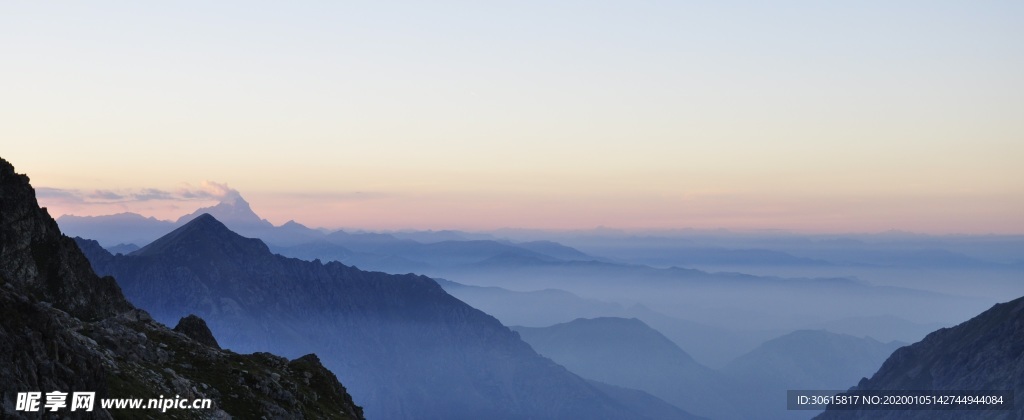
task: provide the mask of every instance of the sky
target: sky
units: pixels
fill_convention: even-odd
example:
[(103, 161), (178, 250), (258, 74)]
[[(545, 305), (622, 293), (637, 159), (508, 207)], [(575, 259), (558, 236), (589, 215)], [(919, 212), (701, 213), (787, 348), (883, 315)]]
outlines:
[(627, 229), (691, 228), (778, 229), (802, 232), (873, 232), (894, 229), (928, 233), (1024, 233), (1024, 24), (1024, 3), (1018, 1), (720, 2), (661, 1), (373, 2), (323, 1), (287, 2), (45, 2), (0, 2), (0, 155), (30, 176), (50, 214), (100, 215), (128, 211), (170, 220), (237, 191), (275, 225), (293, 219), (311, 226), (374, 229), (582, 229), (600, 226)]

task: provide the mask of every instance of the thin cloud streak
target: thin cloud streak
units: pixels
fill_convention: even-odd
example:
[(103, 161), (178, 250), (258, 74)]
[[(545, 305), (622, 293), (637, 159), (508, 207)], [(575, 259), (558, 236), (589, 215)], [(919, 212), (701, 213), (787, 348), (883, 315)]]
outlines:
[(42, 187), (36, 189), (38, 197), (45, 200), (61, 200), (68, 203), (85, 204), (105, 204), (134, 203), (152, 201), (199, 201), (220, 200), (240, 196), (238, 191), (224, 184), (209, 181), (205, 181), (197, 187), (188, 185), (173, 191), (154, 188), (110, 190), (90, 190)]

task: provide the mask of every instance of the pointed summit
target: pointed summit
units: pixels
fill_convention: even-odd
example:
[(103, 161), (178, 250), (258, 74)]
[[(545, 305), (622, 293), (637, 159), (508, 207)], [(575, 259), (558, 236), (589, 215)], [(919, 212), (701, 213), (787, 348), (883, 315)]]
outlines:
[(208, 255), (229, 258), (245, 258), (252, 255), (270, 254), (269, 248), (259, 239), (246, 238), (234, 232), (209, 213), (204, 213), (197, 216), (189, 222), (133, 253), (135, 256), (149, 256), (172, 255), (182, 257)]
[(220, 221), (227, 225), (231, 226), (232, 229), (248, 233), (255, 229), (266, 229), (273, 228), (273, 225), (268, 221), (259, 217), (252, 209), (249, 203), (242, 198), (235, 190), (214, 206), (201, 208), (190, 214), (183, 216), (177, 220), (176, 224), (182, 225), (204, 214), (209, 214), (214, 216)]

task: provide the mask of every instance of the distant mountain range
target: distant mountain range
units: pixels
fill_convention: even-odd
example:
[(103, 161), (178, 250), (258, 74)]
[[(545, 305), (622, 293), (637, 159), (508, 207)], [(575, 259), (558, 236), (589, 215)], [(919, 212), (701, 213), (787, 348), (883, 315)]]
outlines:
[[(67, 215), (59, 220), (69, 232), (96, 239), (114, 253), (130, 253), (131, 245), (124, 238), (130, 234), (153, 232), (158, 226), (165, 233), (206, 211), (243, 236), (262, 239), (274, 253), (311, 261), (336, 261), (365, 270), (396, 274), (417, 273), (474, 286), (494, 286), (524, 292), (555, 288), (566, 291), (584, 299), (612, 302), (629, 307), (639, 304), (670, 317), (731, 330), (770, 331), (783, 332), (807, 326), (809, 319), (835, 320), (877, 316), (951, 323), (991, 303), (987, 296), (1006, 290), (1020, 289), (1009, 279), (1013, 270), (996, 272), (996, 282), (987, 282), (985, 288), (963, 288), (958, 276), (938, 273), (953, 293), (931, 292), (936, 274), (916, 272), (892, 276), (913, 279), (912, 286), (880, 284), (848, 277), (843, 260), (816, 258), (781, 251), (753, 248), (703, 248), (693, 243), (679, 248), (678, 240), (624, 237), (624, 245), (634, 245), (636, 249), (611, 246), (593, 249), (612, 251), (614, 259), (591, 254), (558, 242), (533, 239), (517, 242), (457, 231), (375, 233), (339, 231), (325, 232), (292, 221), (276, 227), (257, 215), (243, 197), (235, 195), (214, 206), (200, 209), (173, 222), (161, 222), (136, 216), (133, 223), (148, 223), (148, 229), (138, 226), (127, 233), (117, 229), (118, 217), (75, 218)], [(716, 272), (673, 266), (662, 268), (622, 261), (661, 255), (682, 258), (681, 262), (738, 264), (741, 268), (774, 267), (780, 275), (752, 275), (735, 272)], [(968, 267), (981, 267), (947, 254), (910, 255), (929, 251), (896, 249), (878, 255), (873, 261), (882, 263), (898, 261), (904, 254), (912, 267), (933, 257), (943, 261), (958, 261)], [(843, 245), (861, 254), (871, 251), (858, 242), (837, 240), (822, 245), (841, 254)], [(785, 237), (779, 246), (807, 250), (808, 245)], [(935, 307), (945, 307), (934, 320), (930, 315)], [(786, 272), (803, 270), (811, 274), (791, 276)], [(760, 239), (757, 243), (767, 246), (773, 244)], [(109, 229), (94, 229), (100, 224)], [(690, 346), (698, 354), (699, 346)]]
[(107, 248), (119, 244), (133, 244), (137, 246), (144, 246), (203, 214), (210, 214), (249, 237), (265, 237), (275, 243), (288, 245), (308, 242), (324, 236), (325, 232), (308, 228), (292, 220), (277, 228), (255, 213), (248, 202), (238, 195), (229, 198), (213, 206), (201, 208), (192, 213), (181, 216), (175, 221), (158, 220), (152, 217), (145, 217), (135, 213), (125, 213), (101, 216), (84, 216), (64, 215), (56, 219), (61, 228), (71, 236), (78, 236), (97, 240)]
[(450, 296), (430, 278), (413, 275), (392, 275), (364, 271), (336, 262), (310, 262), (273, 254), (261, 240), (241, 237), (209, 215), (200, 215), (172, 232), (129, 255), (112, 255), (93, 241), (77, 240), (98, 272), (115, 277), (132, 302), (151, 311), (157, 320), (175, 319), (192, 312), (204, 318), (223, 346), (242, 351), (273, 351), (288, 355), (313, 351), (343, 379), (370, 416), (389, 419), (408, 418), (636, 418), (667, 411), (636, 413), (624, 407), (635, 400), (635, 393), (623, 393), (623, 401), (539, 355), (497, 320)]
[(496, 257), (517, 255), (545, 260), (602, 260), (552, 241), (531, 241), (517, 244), (507, 241), (485, 239), (486, 235), (475, 235), (452, 231), (428, 232), (410, 232), (390, 234), (337, 231), (331, 232), (309, 228), (292, 220), (277, 227), (255, 213), (248, 202), (236, 195), (213, 206), (201, 208), (172, 222), (149, 218), (133, 213), (124, 213), (106, 216), (61, 216), (57, 221), (68, 234), (95, 240), (113, 253), (122, 252), (133, 246), (143, 246), (203, 214), (210, 214), (234, 231), (246, 237), (259, 238), (269, 245), (275, 253), (310, 260), (337, 261), (363, 268), (393, 273), (418, 272), (427, 267), (446, 267), (477, 263)]
[[(242, 355), (220, 349), (200, 319), (191, 316), (172, 331), (129, 303), (112, 277), (98, 277), (73, 241), (62, 235), (55, 222), (37, 203), (27, 177), (16, 173), (7, 161), (0, 158), (0, 355), (1, 418), (41, 418), (45, 413), (16, 411), (15, 399), (18, 392), (96, 392), (93, 411), (84, 417), (68, 408), (47, 415), (64, 418), (117, 418), (152, 415), (169, 418), (304, 418), (361, 419), (363, 415), (334, 374), (323, 367), (316, 356), (311, 354), (291, 360), (265, 353)], [(180, 395), (190, 400), (210, 398), (214, 406), (207, 410), (171, 410), (166, 412), (104, 409), (99, 401), (106, 398), (162, 398)]]

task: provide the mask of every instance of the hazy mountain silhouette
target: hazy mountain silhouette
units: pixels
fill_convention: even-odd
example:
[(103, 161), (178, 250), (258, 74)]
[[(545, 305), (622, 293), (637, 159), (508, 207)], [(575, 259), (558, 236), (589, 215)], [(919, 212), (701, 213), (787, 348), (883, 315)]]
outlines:
[(638, 319), (606, 318), (580, 319), (544, 328), (514, 327), (524, 340), (540, 353), (583, 377), (615, 385), (642, 390), (696, 414), (716, 418), (742, 418), (734, 398), (728, 397), (730, 384), (721, 374), (698, 363), (670, 340)]
[(580, 318), (617, 317), (637, 318), (659, 331), (702, 363), (714, 367), (722, 366), (766, 340), (779, 334), (771, 331), (736, 331), (672, 317), (638, 304), (628, 306), (600, 300), (582, 298), (572, 293), (558, 289), (547, 289), (532, 291), (515, 291), (493, 286), (472, 286), (441, 279), (435, 279), (446, 291), (461, 300), (498, 318), (503, 324), (530, 327), (542, 327), (571, 321)]
[(502, 254), (478, 263), (446, 268), (430, 267), (423, 270), (422, 274), (476, 286), (492, 286), (521, 291), (557, 288), (584, 298), (625, 303), (639, 303), (673, 317), (736, 330), (772, 330), (789, 331), (806, 325), (808, 319), (838, 319), (865, 315), (865, 308), (870, 308), (871, 313), (887, 313), (897, 315), (933, 312), (937, 304), (959, 312), (981, 305), (981, 300), (900, 287), (878, 286), (853, 278), (792, 278), (772, 276), (760, 276), (730, 272), (713, 272), (677, 267), (660, 269), (647, 266), (596, 261), (569, 261), (518, 254)]
[(727, 365), (722, 371), (736, 378), (744, 378), (756, 383), (779, 383), (789, 387), (802, 386), (806, 389), (832, 389), (875, 370), (894, 351), (907, 343), (897, 342), (883, 343), (870, 338), (862, 338), (820, 330), (799, 330), (768, 341)]
[(558, 289), (546, 289), (534, 291), (513, 291), (498, 287), (471, 286), (443, 279), (435, 279), (447, 292), (463, 301), (496, 317), (504, 324), (531, 327), (539, 327), (566, 322), (579, 318), (622, 315), (627, 310), (619, 304), (591, 299), (585, 299), (566, 291)]
[(915, 411), (825, 411), (816, 419), (957, 419), (962, 418), (1017, 419), (1024, 418), (1024, 353), (1024, 297), (1012, 301), (999, 304), (971, 319), (954, 327), (939, 329), (918, 342), (895, 351), (870, 378), (864, 378), (853, 388), (861, 390), (1010, 390), (1014, 391), (1015, 405), (1013, 410), (980, 412), (919, 410)]
[(619, 404), (642, 417), (653, 419), (697, 420), (705, 418), (691, 414), (644, 391), (612, 385), (597, 381), (587, 380), (590, 384), (602, 392), (613, 397)]
[(63, 215), (56, 220), (62, 231), (72, 236), (78, 236), (98, 239), (104, 246), (112, 246), (125, 243), (146, 244), (170, 231), (176, 226), (174, 222), (162, 220), (151, 217), (145, 217), (135, 213), (119, 213), (119, 214), (99, 216), (85, 216)]
[(224, 199), (214, 206), (201, 208), (190, 214), (185, 215), (179, 218), (176, 222), (177, 225), (183, 225), (205, 214), (209, 214), (224, 223), (233, 226), (238, 230), (261, 229), (273, 228), (273, 226), (270, 222), (259, 217), (252, 209), (249, 203), (237, 194), (232, 194), (231, 196)]
[[(62, 235), (55, 222), (37, 203), (27, 177), (16, 173), (8, 162), (0, 158), (0, 355), (0, 388), (3, 392), (0, 418), (37, 418), (41, 413), (15, 412), (14, 393), (28, 391), (96, 391), (96, 398), (154, 398), (179, 394), (188, 398), (211, 398), (215, 402), (212, 410), (160, 413), (170, 418), (278, 417), (283, 418), (362, 418), (361, 412), (332, 373), (326, 370), (312, 354), (291, 361), (268, 354), (239, 355), (191, 338), (202, 335), (213, 341), (198, 319), (191, 319), (181, 333), (168, 329), (128, 303), (112, 277), (98, 277), (73, 241)], [(108, 412), (97, 404), (89, 418), (132, 415), (123, 411)]]
[(420, 272), (431, 266), (426, 263), (412, 260), (392, 254), (382, 254), (354, 251), (342, 245), (334, 243), (322, 238), (311, 242), (289, 246), (271, 246), (272, 251), (281, 255), (311, 261), (315, 260), (330, 261), (336, 261), (370, 271), (381, 271), (395, 274)]
[(846, 318), (807, 325), (804, 329), (823, 329), (831, 332), (859, 337), (870, 337), (882, 342), (897, 341), (909, 343), (918, 341), (923, 338), (929, 333), (944, 326), (938, 323), (919, 324), (899, 317), (889, 315), (879, 315), (875, 316), (863, 316)]
[(116, 276), (131, 301), (152, 311), (156, 319), (173, 319), (192, 312), (205, 318), (223, 347), (242, 350), (270, 350), (288, 354), (317, 351), (326, 365), (336, 370), (366, 409), (368, 416), (391, 418), (632, 418), (638, 417), (589, 383), (539, 355), (498, 321), (445, 293), (436, 283), (427, 277), (367, 272), (337, 263), (309, 262), (272, 254), (262, 241), (240, 237), (211, 216), (203, 215), (129, 256), (112, 256), (93, 242), (83, 240), (98, 271)]
[(131, 243), (128, 244), (123, 243), (105, 248), (107, 251), (113, 254), (128, 254), (137, 250), (141, 248), (138, 245)]
[(746, 402), (752, 409), (761, 407), (765, 415), (761, 418), (796, 419), (808, 418), (809, 411), (787, 411), (785, 396), (787, 390), (797, 389), (812, 390), (846, 389), (847, 384), (876, 370), (891, 353), (906, 343), (896, 342), (883, 343), (870, 338), (862, 338), (819, 330), (799, 330), (768, 341), (724, 367), (722, 371), (736, 382)]

